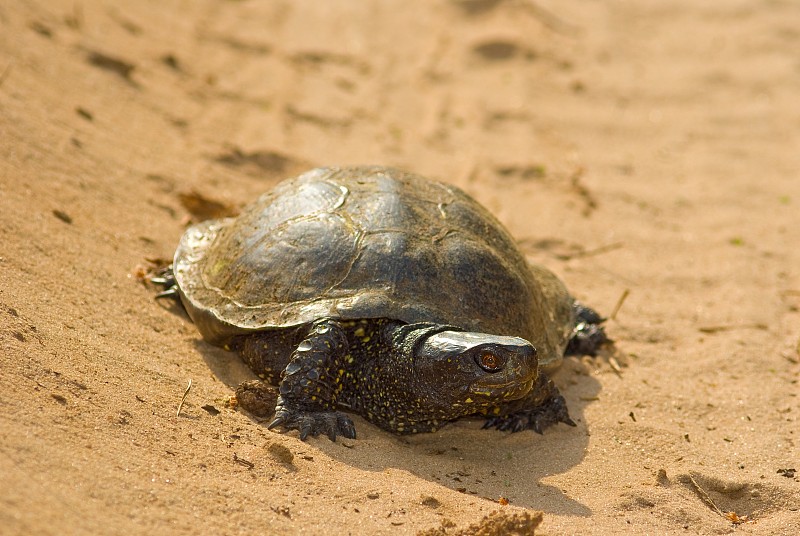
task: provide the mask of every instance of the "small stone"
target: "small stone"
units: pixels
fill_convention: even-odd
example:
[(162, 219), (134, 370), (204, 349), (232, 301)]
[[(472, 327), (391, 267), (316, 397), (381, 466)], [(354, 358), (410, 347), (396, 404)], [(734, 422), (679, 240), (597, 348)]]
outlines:
[(667, 486), (669, 485), (669, 481), (666, 470), (662, 468), (658, 470), (656, 479), (658, 484), (663, 486)]
[(441, 506), (441, 502), (437, 499), (435, 497), (431, 496), (422, 495), (420, 500), (420, 504), (429, 508), (436, 509)]
[(282, 463), (291, 464), (293, 460), (294, 456), (290, 449), (285, 446), (281, 444), (275, 443), (271, 443), (268, 447), (268, 453), (276, 460)]
[(257, 380), (250, 380), (241, 383), (237, 388), (235, 394), (235, 407), (240, 407), (249, 413), (257, 417), (264, 418), (268, 417), (273, 414), (277, 403), (277, 393), (275, 388)]
[(58, 209), (54, 209), (52, 212), (54, 216), (63, 222), (68, 224), (72, 224), (73, 222), (72, 218), (67, 213), (63, 211)]

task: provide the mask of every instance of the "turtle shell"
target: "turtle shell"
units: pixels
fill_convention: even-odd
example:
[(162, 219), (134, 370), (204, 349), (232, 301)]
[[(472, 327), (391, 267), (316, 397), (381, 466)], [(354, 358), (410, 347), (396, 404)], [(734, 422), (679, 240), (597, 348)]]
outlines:
[(187, 229), (176, 252), (173, 267), (183, 303), (205, 340), (223, 346), (234, 336), (249, 332), (295, 326), (326, 317), (342, 319), (389, 318), (408, 322), (433, 322), (456, 326), (470, 331), (523, 337), (535, 345), (544, 364), (560, 359), (573, 324), (572, 299), (561, 282), (546, 269), (529, 265), (506, 230), (490, 213), (460, 189), (394, 169), (379, 167), (319, 168), (283, 182), (251, 204), (238, 217), (204, 222)]

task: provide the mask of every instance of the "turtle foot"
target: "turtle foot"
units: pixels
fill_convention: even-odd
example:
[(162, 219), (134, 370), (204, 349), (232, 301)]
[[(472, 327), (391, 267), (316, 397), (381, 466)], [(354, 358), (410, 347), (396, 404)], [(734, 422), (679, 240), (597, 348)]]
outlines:
[(300, 439), (305, 440), (309, 435), (315, 437), (321, 434), (326, 434), (331, 441), (335, 441), (338, 435), (351, 439), (356, 439), (356, 434), (354, 424), (350, 418), (342, 412), (334, 411), (309, 411), (295, 410), (279, 406), (276, 412), (276, 417), (268, 427), (269, 430), (280, 426), (286, 430), (298, 430)]
[(570, 426), (576, 426), (575, 422), (570, 418), (564, 398), (559, 394), (547, 400), (544, 404), (533, 408), (517, 411), (506, 415), (488, 418), (482, 428), (496, 428), (501, 431), (518, 432), (529, 429), (541, 434), (549, 427), (559, 423), (564, 423)]

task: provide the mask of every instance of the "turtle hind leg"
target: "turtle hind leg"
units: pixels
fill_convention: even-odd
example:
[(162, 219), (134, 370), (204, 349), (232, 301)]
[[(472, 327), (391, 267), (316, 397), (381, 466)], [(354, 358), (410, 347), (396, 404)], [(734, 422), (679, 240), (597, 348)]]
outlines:
[(309, 436), (327, 435), (333, 442), (338, 435), (352, 439), (356, 438), (355, 428), (350, 418), (345, 414), (336, 410), (336, 400), (341, 391), (344, 369), (344, 358), (348, 350), (348, 345), (345, 333), (338, 323), (329, 319), (323, 319), (313, 324), (310, 331), (293, 352), (290, 360), (283, 373), (276, 405), (275, 418), (267, 428), (271, 429), (281, 427), (288, 430), (298, 430), (302, 441)]
[(482, 428), (493, 428), (514, 433), (529, 429), (541, 434), (548, 428), (559, 423), (564, 423), (570, 426), (576, 426), (575, 422), (570, 418), (565, 399), (559, 393), (553, 382), (541, 374), (538, 382), (529, 395), (520, 400), (495, 408), (497, 415), (489, 417)]
[(592, 309), (576, 301), (574, 307), (576, 319), (576, 323), (565, 351), (565, 355), (585, 355), (596, 356), (600, 347), (605, 344), (613, 342), (606, 334), (602, 324), (606, 320)]
[(575, 301), (573, 306), (576, 316), (578, 322), (583, 322), (595, 324), (602, 324), (607, 319), (603, 317), (593, 309), (585, 305), (578, 301)]

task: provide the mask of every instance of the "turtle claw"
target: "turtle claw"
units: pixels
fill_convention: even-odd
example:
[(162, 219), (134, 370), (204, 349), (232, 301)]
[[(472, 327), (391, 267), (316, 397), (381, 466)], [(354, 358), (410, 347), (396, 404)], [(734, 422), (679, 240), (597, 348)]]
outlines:
[(341, 413), (337, 415), (338, 424), (338, 428), (343, 437), (350, 439), (356, 439), (356, 432), (355, 427), (351, 419), (347, 416)]
[[(312, 428), (311, 424), (307, 421), (303, 421), (299, 428), (299, 437), (301, 441), (305, 441), (310, 433), (312, 433)], [(330, 437), (331, 430), (328, 431)], [(335, 438), (335, 433), (334, 436)]]
[(493, 427), (499, 430), (514, 433), (529, 429), (541, 435), (549, 427), (562, 422), (573, 427), (577, 425), (569, 416), (566, 404), (562, 396), (558, 395), (551, 398), (541, 405), (530, 409), (521, 410), (501, 416), (491, 417), (483, 425), (484, 429)]
[(177, 299), (179, 294), (177, 287), (174, 286), (156, 294), (155, 299), (169, 298), (173, 299)]
[(275, 418), (268, 426), (268, 430), (271, 430), (281, 425), (285, 422), (285, 418), (279, 416), (279, 417)]
[(530, 424), (530, 428), (536, 433), (540, 435), (543, 435), (544, 430), (542, 428), (542, 423), (537, 419), (533, 419)]
[(277, 410), (276, 418), (267, 426), (270, 430), (279, 427), (289, 430), (298, 430), (300, 439), (304, 441), (310, 436), (316, 437), (323, 433), (334, 443), (339, 435), (349, 439), (356, 439), (356, 434), (354, 424), (348, 416), (338, 411), (310, 411), (292, 410), (282, 407)]
[(159, 299), (168, 298), (180, 301), (180, 296), (172, 265), (165, 266), (167, 267), (162, 268), (149, 278), (150, 283), (161, 287), (164, 289), (156, 295), (154, 299)]

